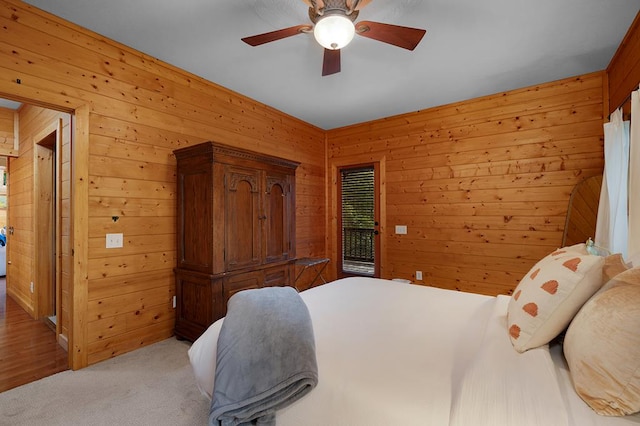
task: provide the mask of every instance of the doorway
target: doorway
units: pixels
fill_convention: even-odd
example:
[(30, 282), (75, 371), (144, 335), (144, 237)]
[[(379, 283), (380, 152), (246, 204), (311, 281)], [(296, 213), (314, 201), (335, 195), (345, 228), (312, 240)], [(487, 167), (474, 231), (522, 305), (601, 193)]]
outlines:
[(361, 276), (380, 277), (380, 241), (379, 228), (380, 220), (379, 207), (380, 203), (379, 196), (379, 170), (378, 163), (367, 164), (339, 167), (338, 172), (338, 253), (338, 273), (339, 277), (352, 276)]
[(70, 241), (70, 185), (69, 172), (72, 117), (69, 113), (57, 111), (29, 104), (23, 104), (16, 110), (15, 133), (16, 146), (8, 159), (7, 212), (7, 279), (6, 286), (8, 295), (35, 319), (42, 321), (54, 331), (58, 343), (66, 350), (69, 346), (69, 294), (71, 275), (63, 270), (63, 260), (67, 270), (70, 265), (69, 244), (62, 241)]
[[(40, 324), (44, 316), (55, 316), (55, 339), (58, 345), (68, 352), (68, 366), (77, 369), (87, 365), (85, 336), (87, 296), (86, 275), (86, 263), (74, 263), (74, 252), (86, 259), (87, 187), (73, 185), (74, 181), (86, 182), (87, 173), (89, 108), (85, 104), (71, 110), (66, 105), (23, 99), (3, 106), (5, 114), (14, 119), (1, 121), (7, 125), (5, 144), (0, 144), (0, 152), (5, 152), (8, 157), (7, 214), (7, 265), (6, 294)], [(81, 226), (75, 226), (75, 217), (82, 217)], [(4, 100), (11, 99), (11, 94), (0, 94)], [(84, 160), (76, 162), (76, 154)], [(81, 141), (72, 146), (72, 139)], [(83, 282), (77, 286), (75, 279)]]

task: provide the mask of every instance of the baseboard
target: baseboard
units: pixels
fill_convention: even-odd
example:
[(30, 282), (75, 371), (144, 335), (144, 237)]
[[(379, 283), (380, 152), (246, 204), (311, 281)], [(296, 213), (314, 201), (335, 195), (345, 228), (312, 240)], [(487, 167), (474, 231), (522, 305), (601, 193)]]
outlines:
[(59, 334), (58, 337), (58, 342), (61, 347), (66, 351), (68, 352), (68, 337), (63, 334)]

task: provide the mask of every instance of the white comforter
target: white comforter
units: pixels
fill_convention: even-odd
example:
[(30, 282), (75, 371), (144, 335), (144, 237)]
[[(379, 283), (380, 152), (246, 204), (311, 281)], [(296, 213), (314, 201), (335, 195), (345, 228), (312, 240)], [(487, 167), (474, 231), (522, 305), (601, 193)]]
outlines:
[[(539, 426), (568, 425), (574, 423), (566, 408), (553, 361), (546, 346), (520, 354), (511, 347), (506, 328), (507, 296), (492, 297), (367, 278), (347, 278), (305, 291), (301, 295), (309, 309), (314, 328), (320, 383), (309, 395), (277, 413), (277, 425), (282, 426), (319, 426), (460, 425), (498, 425)], [(213, 388), (217, 339), (222, 319), (210, 327), (193, 345), (189, 353), (200, 390), (210, 398)]]

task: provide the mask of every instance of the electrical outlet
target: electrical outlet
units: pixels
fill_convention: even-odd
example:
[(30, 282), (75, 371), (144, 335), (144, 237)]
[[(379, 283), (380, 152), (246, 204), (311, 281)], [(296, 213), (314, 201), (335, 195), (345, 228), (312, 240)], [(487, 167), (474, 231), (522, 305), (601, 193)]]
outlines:
[(123, 246), (123, 234), (121, 233), (115, 233), (113, 234), (106, 234), (106, 243), (105, 247), (108, 248), (122, 248)]
[(423, 271), (416, 271), (416, 274), (415, 275), (417, 280), (421, 280), (423, 279), (422, 272)]

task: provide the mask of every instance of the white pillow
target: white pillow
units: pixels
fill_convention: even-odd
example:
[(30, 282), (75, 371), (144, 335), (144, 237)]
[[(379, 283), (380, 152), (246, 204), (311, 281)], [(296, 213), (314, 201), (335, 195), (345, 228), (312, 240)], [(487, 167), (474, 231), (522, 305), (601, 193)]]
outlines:
[(583, 243), (557, 250), (539, 261), (522, 279), (515, 290), (508, 307), (508, 329), (513, 346), (519, 353), (548, 343), (565, 329), (581, 307), (603, 285), (602, 276), (604, 257), (586, 254)]

